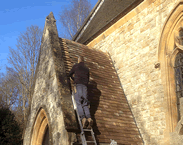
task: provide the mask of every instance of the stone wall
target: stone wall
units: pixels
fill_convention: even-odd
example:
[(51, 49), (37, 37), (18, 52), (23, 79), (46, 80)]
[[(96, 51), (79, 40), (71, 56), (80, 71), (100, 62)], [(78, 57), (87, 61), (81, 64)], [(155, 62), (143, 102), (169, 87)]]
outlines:
[(164, 90), (161, 79), (161, 68), (155, 68), (155, 64), (158, 64), (158, 49), (161, 33), (165, 22), (168, 17), (177, 4), (178, 4), (179, 0), (145, 0), (136, 8), (112, 26), (107, 30), (92, 41), (87, 45), (89, 46), (109, 52), (114, 63), (115, 68), (117, 72), (124, 90), (126, 96), (143, 139), (146, 145), (155, 144), (169, 144), (169, 136), (167, 136), (166, 127), (166, 112), (164, 98)]
[(33, 97), (32, 98), (30, 114), (28, 120), (27, 126), (25, 131), (24, 140), (24, 145), (30, 145), (33, 131), (33, 127), (35, 123), (38, 112), (39, 111), (41, 107), (45, 110), (48, 120), (49, 130), (50, 141), (51, 145), (57, 145), (61, 144), (70, 145), (72, 141), (72, 137), (74, 137), (72, 133), (68, 133), (66, 129), (65, 128), (63, 112), (61, 108), (61, 102), (58, 85), (57, 80), (56, 73), (54, 65), (53, 54), (51, 47), (49, 34), (49, 30), (45, 28), (43, 36), (43, 40), (41, 48), (39, 64), (37, 70), (36, 79)]

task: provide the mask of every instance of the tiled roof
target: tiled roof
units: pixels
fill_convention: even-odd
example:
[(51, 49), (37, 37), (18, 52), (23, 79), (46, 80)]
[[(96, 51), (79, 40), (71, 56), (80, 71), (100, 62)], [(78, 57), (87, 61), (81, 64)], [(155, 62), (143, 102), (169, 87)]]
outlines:
[[(95, 13), (94, 17), (90, 20), (90, 16), (91, 18), (94, 13), (94, 10), (92, 10), (93, 12), (88, 17), (88, 18), (80, 29), (76, 34), (73, 39), (75, 42), (77, 38), (77, 43), (78, 42), (83, 44), (87, 44), (90, 41), (96, 37), (102, 32), (104, 31), (117, 21), (127, 13), (133, 9), (135, 7), (141, 2), (144, 0), (104, 0), (103, 4), (100, 6), (101, 5), (97, 3), (98, 7), (97, 5), (94, 9), (98, 9), (96, 8), (99, 7), (99, 10)], [(80, 35), (81, 32), (87, 23), (88, 21), (90, 21), (84, 32)], [(78, 35), (80, 38), (78, 40)]]
[(101, 51), (96, 50), (70, 40), (60, 38), (60, 43), (61, 43), (66, 72), (68, 74), (73, 65), (77, 62), (77, 56), (82, 55), (85, 57), (85, 62), (86, 66), (90, 69), (90, 83), (88, 87), (88, 92), (89, 98), (91, 105), (90, 109), (92, 117), (94, 120), (94, 126), (93, 128), (96, 135), (96, 139), (101, 143), (110, 143), (110, 139), (117, 141), (118, 145), (127, 144), (142, 144), (142, 140), (140, 134), (133, 118), (133, 116), (121, 86), (117, 75), (109, 55)]

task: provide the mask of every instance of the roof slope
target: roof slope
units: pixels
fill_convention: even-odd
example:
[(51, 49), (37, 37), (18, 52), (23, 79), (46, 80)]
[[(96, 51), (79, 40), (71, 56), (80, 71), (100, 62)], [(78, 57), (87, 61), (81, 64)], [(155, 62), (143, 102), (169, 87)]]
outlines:
[[(89, 15), (83, 26), (81, 28), (76, 34), (73, 39), (73, 40), (83, 44), (86, 44), (97, 36), (97, 35), (105, 30), (113, 24), (123, 16), (135, 7), (141, 2), (144, 0), (105, 0), (102, 4), (101, 6), (97, 2), (97, 5), (99, 5), (93, 9), (97, 9), (97, 7), (99, 7), (99, 10), (94, 14), (94, 12)], [(90, 21), (83, 33), (81, 32), (88, 21)], [(92, 21), (88, 20), (92, 17), (93, 14), (94, 16), (91, 20)], [(100, 1), (102, 2), (102, 0)], [(79, 36), (80, 35), (82, 36)]]
[(86, 66), (90, 69), (90, 83), (88, 87), (88, 92), (89, 98), (91, 105), (90, 109), (92, 117), (94, 120), (94, 131), (97, 136), (97, 140), (101, 143), (110, 143), (110, 139), (114, 139), (119, 144), (141, 144), (142, 140), (140, 134), (136, 125), (134, 119), (123, 91), (120, 84), (118, 77), (114, 68), (111, 60), (108, 54), (88, 47), (70, 40), (62, 39), (60, 37), (60, 42), (62, 47), (66, 73), (68, 74), (73, 65), (77, 62), (77, 57), (82, 54), (85, 58), (85, 62)]

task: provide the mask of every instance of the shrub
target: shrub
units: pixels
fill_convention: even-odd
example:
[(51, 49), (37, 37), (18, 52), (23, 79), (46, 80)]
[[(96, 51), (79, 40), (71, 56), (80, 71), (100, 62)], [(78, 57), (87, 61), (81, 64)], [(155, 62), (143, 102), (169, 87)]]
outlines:
[(15, 115), (7, 108), (0, 108), (0, 145), (21, 145), (22, 143), (22, 133), (21, 129), (19, 125), (15, 119)]

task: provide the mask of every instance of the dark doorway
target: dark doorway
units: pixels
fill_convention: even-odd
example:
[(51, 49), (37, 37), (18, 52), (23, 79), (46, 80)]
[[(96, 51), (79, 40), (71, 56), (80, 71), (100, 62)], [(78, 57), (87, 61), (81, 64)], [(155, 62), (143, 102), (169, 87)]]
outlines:
[(42, 145), (50, 145), (49, 142), (49, 129), (48, 124), (46, 128), (46, 129), (43, 140)]

